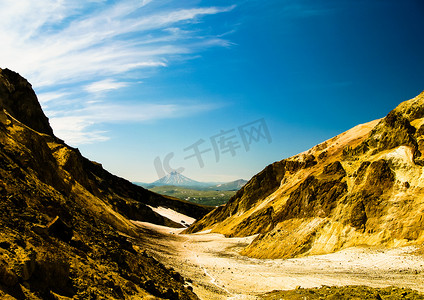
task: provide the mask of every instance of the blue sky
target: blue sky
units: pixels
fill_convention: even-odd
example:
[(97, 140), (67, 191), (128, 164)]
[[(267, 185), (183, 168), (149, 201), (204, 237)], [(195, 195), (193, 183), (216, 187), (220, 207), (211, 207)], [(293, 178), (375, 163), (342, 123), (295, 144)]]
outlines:
[(358, 124), (382, 117), (402, 101), (412, 98), (424, 90), (424, 1), (293, 1), (279, 0), (203, 1), (129, 0), (55, 1), (51, 0), (19, 1), (0, 0), (0, 67), (16, 70), (31, 82), (56, 134), (89, 158), (102, 163), (109, 171), (133, 181), (152, 182), (171, 169), (183, 170), (184, 175), (200, 181), (227, 181), (240, 178), (248, 179), (270, 163), (299, 153)]

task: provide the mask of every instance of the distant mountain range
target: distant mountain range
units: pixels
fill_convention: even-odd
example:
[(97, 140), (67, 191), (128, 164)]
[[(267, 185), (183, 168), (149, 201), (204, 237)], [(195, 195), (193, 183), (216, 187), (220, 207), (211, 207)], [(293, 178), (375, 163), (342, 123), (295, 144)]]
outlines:
[(151, 183), (133, 182), (138, 185), (149, 189), (160, 186), (174, 186), (200, 190), (230, 191), (234, 191), (240, 189), (247, 181), (243, 179), (239, 179), (231, 182), (221, 183), (223, 182), (200, 182), (189, 178), (175, 171)]
[(153, 186), (159, 186), (170, 185), (175, 186), (194, 187), (205, 187), (209, 184), (196, 181), (185, 176), (178, 172), (174, 171), (152, 183), (150, 184)]
[(242, 179), (237, 179), (239, 180), (232, 181), (232, 182), (216, 184), (217, 185), (210, 186), (207, 188), (208, 190), (225, 191), (236, 191), (243, 187), (247, 182), (246, 180)]

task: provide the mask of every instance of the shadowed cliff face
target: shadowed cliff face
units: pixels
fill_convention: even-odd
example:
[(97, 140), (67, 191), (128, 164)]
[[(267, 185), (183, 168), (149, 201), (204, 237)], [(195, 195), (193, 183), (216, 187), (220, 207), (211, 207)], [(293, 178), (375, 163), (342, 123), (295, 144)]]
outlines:
[(241, 252), (246, 255), (261, 258), (276, 258), (327, 253), (351, 246), (366, 245), (374, 246), (381, 245), (389, 247), (394, 246), (419, 244), (424, 242), (424, 181), (423, 174), (424, 132), (424, 92), (413, 99), (403, 102), (383, 119), (357, 126), (296, 156), (274, 163), (255, 176), (224, 206), (218, 208), (191, 226), (186, 232), (195, 232), (207, 229), (230, 236), (246, 236), (260, 233), (254, 242)]
[(28, 82), (16, 73), (0, 68), (0, 298), (21, 299), (58, 299), (63, 296), (78, 299), (128, 299), (134, 296), (141, 297), (151, 295), (168, 299), (197, 299), (195, 295), (184, 287), (184, 279), (177, 273), (166, 268), (136, 245), (137, 239), (143, 238), (143, 234), (129, 219), (144, 221), (171, 226), (179, 225), (153, 212), (148, 206), (164, 206), (196, 218), (204, 216), (210, 209), (153, 193), (109, 173), (102, 166), (83, 157), (78, 150), (68, 146), (55, 136)]
[(8, 69), (0, 69), (0, 106), (5, 109), (6, 109), (9, 114), (27, 126), (41, 133), (44, 133), (49, 135), (53, 135), (53, 131), (49, 124), (48, 119), (44, 114), (30, 83), (18, 74)]

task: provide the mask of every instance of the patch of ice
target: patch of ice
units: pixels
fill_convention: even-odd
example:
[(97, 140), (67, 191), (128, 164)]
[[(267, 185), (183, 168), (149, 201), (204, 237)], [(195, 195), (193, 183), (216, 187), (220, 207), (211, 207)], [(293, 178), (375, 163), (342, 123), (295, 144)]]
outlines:
[(160, 207), (155, 207), (149, 206), (153, 211), (169, 219), (186, 227), (190, 226), (192, 224), (197, 220), (193, 218), (178, 212), (172, 209), (164, 207), (158, 206)]

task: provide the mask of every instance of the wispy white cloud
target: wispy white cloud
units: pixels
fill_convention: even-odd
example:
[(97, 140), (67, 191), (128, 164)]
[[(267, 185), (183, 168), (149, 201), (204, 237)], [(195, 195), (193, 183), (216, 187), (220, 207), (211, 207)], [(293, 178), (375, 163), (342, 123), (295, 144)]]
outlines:
[(94, 130), (90, 128), (94, 123), (87, 119), (79, 116), (71, 116), (67, 117), (55, 117), (50, 119), (50, 123), (53, 128), (56, 135), (62, 138), (66, 138), (66, 142), (71, 145), (77, 145), (96, 142), (106, 141), (109, 139), (105, 131)]
[(88, 104), (83, 108), (71, 111), (55, 112), (55, 116), (49, 120), (54, 130), (56, 135), (60, 137), (66, 137), (66, 141), (72, 145), (105, 141), (109, 139), (106, 131), (97, 130), (93, 129), (96, 124), (115, 123), (142, 122), (146, 122), (156, 120), (183, 117), (219, 108), (217, 104), (162, 104), (144, 103), (110, 104), (99, 102), (93, 102)]
[[(0, 65), (8, 66), (24, 74), (37, 87), (48, 86), (64, 82), (68, 83), (91, 79), (95, 76), (116, 75), (130, 70), (165, 66), (168, 56), (191, 53), (201, 47), (205, 48), (211, 46), (210, 39), (205, 39), (202, 45), (196, 40), (195, 33), (185, 30), (166, 30), (170, 27), (177, 28), (183, 23), (197, 22), (199, 17), (225, 12), (235, 7), (173, 8), (158, 10), (143, 10), (149, 1), (122, 0), (113, 5), (80, 1), (65, 1), (43, 0), (36, 1), (24, 0), (18, 1), (0, 0), (0, 38), (2, 45), (0, 52)], [(84, 11), (91, 8), (89, 14)]]
[(119, 89), (128, 86), (128, 83), (123, 82), (119, 82), (114, 79), (108, 78), (110, 79), (106, 79), (92, 83), (84, 87), (85, 91), (89, 92), (90, 93), (96, 93), (113, 90)]
[[(140, 104), (140, 109), (121, 105), (103, 103), (100, 111), (94, 104), (90, 95), (124, 88), (131, 85), (127, 73), (136, 71), (140, 79), (147, 75), (153, 70), (164, 68), (172, 64), (174, 59), (191, 59), (207, 48), (214, 47), (227, 47), (233, 44), (222, 35), (202, 34), (200, 22), (203, 17), (231, 11), (236, 6), (217, 7), (213, 6), (205, 7), (188, 6), (178, 2), (173, 3), (159, 0), (123, 0), (110, 2), (105, 0), (37, 0), (0, 0), (0, 67), (7, 67), (19, 72), (29, 80), (37, 90), (42, 90), (39, 99), (51, 120), (52, 127), (58, 135), (73, 144), (108, 139), (104, 131), (93, 131), (95, 125), (104, 122), (121, 122), (128, 119), (137, 122), (160, 118), (168, 118), (184, 115), (183, 111), (194, 113), (210, 108), (195, 106), (189, 107), (173, 104), (166, 105)], [(82, 91), (88, 95), (81, 96)]]
[(69, 96), (69, 93), (65, 92), (57, 91), (53, 91), (55, 92), (47, 92), (38, 94), (38, 99), (40, 103), (44, 106), (46, 106), (48, 102), (50, 102), (54, 100), (63, 99)]

